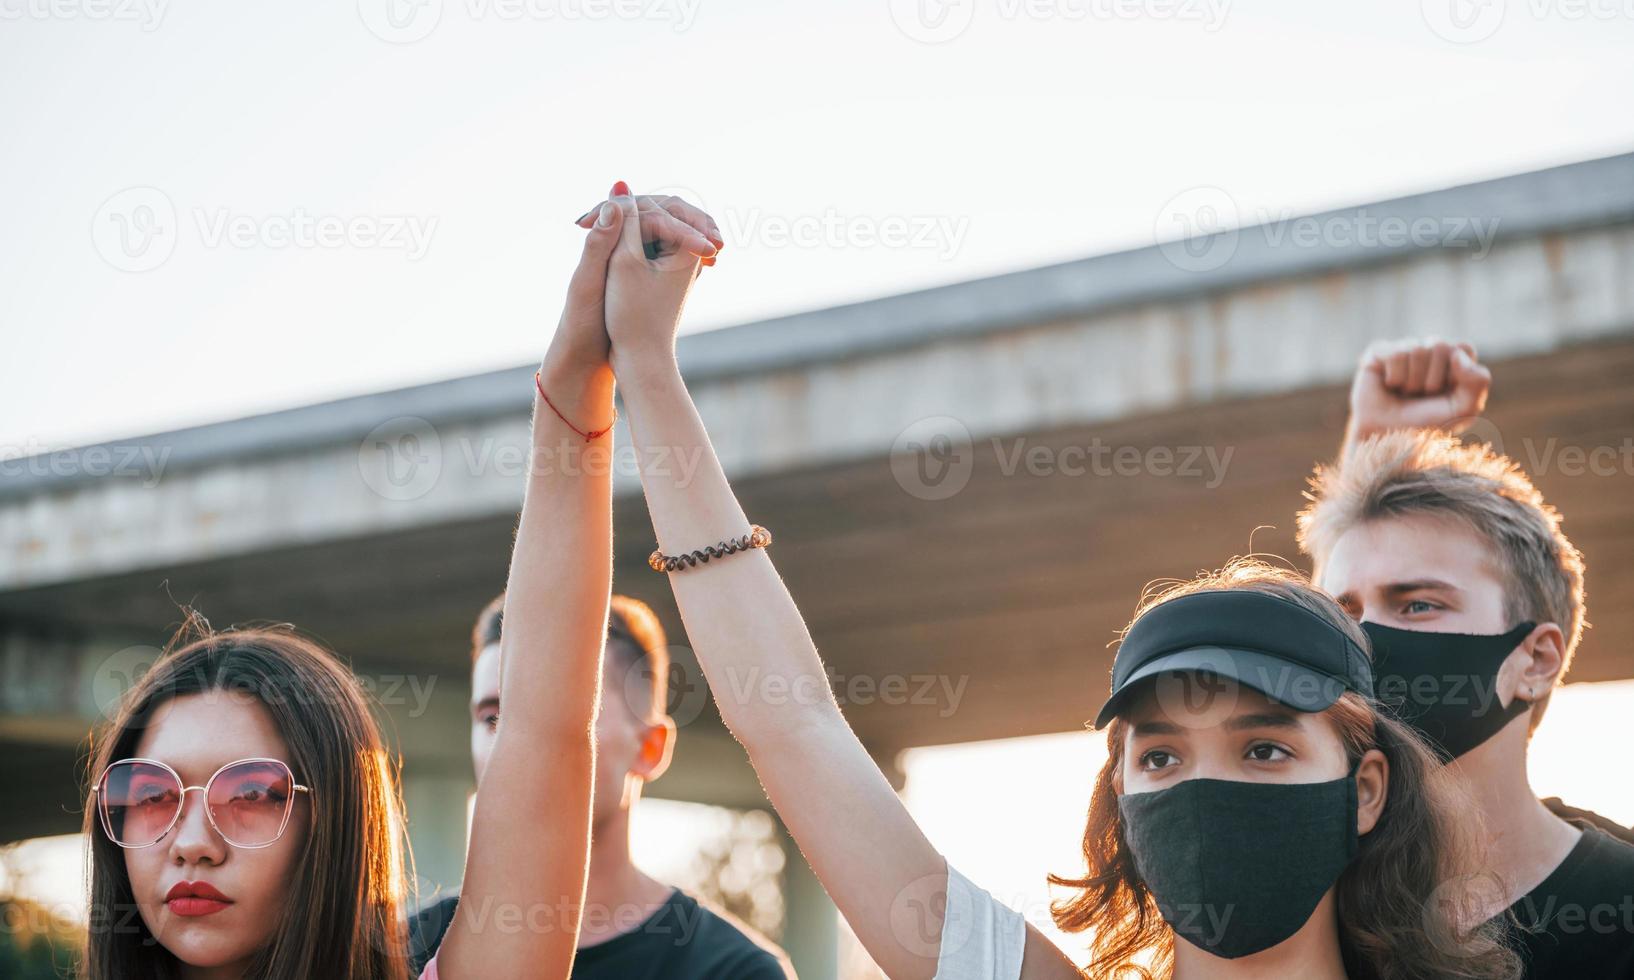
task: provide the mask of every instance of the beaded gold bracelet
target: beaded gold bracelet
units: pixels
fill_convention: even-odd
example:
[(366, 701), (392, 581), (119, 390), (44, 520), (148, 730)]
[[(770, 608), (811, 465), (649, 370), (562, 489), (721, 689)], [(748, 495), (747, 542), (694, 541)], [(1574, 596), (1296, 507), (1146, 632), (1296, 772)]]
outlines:
[(707, 562), (712, 558), (718, 558), (755, 548), (767, 548), (772, 542), (772, 535), (767, 529), (759, 525), (751, 525), (750, 533), (739, 538), (724, 540), (717, 545), (675, 556), (667, 556), (656, 550), (648, 557), (648, 564), (655, 572), (670, 572), (682, 570)]

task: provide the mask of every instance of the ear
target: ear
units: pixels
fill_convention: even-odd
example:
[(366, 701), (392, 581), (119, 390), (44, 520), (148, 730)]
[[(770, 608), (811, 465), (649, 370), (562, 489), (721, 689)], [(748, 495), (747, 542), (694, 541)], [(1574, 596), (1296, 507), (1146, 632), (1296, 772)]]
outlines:
[(1359, 761), (1355, 778), (1357, 790), (1358, 816), (1358, 833), (1365, 836), (1375, 827), (1388, 797), (1389, 775), (1389, 763), (1384, 753), (1378, 749), (1370, 749)]
[(647, 782), (658, 779), (667, 769), (671, 761), (676, 734), (676, 726), (672, 717), (663, 714), (660, 719), (647, 725), (641, 733), (637, 755), (629, 773)]
[(1522, 641), (1504, 664), (1504, 668), (1513, 672), (1514, 684), (1508, 692), (1511, 700), (1515, 698), (1534, 703), (1548, 696), (1558, 682), (1564, 664), (1565, 641), (1563, 632), (1556, 623), (1544, 623), (1539, 625)]

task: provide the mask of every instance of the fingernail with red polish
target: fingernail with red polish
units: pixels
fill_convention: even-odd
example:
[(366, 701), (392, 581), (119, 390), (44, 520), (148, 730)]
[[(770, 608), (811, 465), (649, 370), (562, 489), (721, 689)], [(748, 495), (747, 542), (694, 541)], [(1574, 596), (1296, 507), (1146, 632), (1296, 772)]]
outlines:
[(629, 196), (631, 193), (629, 186), (624, 180), (618, 180), (613, 186), (611, 192), (612, 196)]

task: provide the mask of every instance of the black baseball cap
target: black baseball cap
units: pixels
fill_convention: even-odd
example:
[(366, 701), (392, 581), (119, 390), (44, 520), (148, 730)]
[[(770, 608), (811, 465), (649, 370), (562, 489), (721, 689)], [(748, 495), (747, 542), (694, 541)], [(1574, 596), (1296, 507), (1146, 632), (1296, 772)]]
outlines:
[(1370, 654), (1340, 627), (1299, 603), (1274, 594), (1250, 589), (1201, 590), (1158, 604), (1139, 617), (1118, 648), (1113, 665), (1111, 694), (1096, 716), (1095, 728), (1105, 727), (1128, 702), (1131, 692), (1143, 681), (1168, 673), (1204, 673), (1225, 677), (1298, 711), (1318, 712), (1332, 705), (1347, 690), (1372, 698), (1374, 692)]

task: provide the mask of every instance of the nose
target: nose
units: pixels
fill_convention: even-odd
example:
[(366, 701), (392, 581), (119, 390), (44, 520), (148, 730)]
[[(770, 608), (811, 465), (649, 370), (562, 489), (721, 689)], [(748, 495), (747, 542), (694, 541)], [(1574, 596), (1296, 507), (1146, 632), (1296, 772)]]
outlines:
[[(170, 859), (179, 864), (205, 864), (218, 865), (225, 860), (228, 848), (207, 817), (205, 793), (201, 787), (188, 787), (183, 790), (180, 817), (169, 838)], [(199, 797), (195, 801), (191, 796), (191, 790), (199, 790)]]

